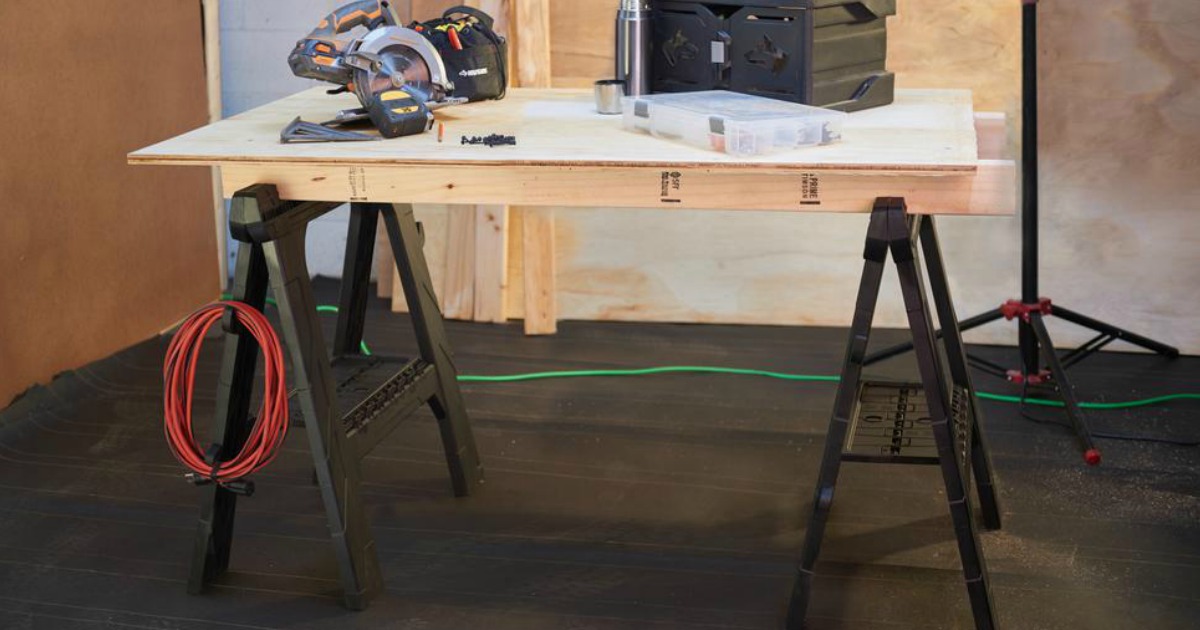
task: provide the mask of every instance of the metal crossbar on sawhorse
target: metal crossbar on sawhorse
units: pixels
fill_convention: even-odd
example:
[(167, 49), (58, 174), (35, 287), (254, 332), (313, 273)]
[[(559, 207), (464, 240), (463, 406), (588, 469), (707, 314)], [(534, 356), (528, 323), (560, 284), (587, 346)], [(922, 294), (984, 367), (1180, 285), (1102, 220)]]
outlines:
[[(981, 427), (981, 411), (973, 387), (932, 217), (909, 216), (903, 198), (878, 199), (870, 219), (863, 272), (846, 356), (826, 441), (819, 477), (788, 614), (787, 627), (791, 630), (804, 628), (816, 566), (842, 462), (937, 465), (941, 469), (976, 629), (990, 630), (996, 627), (995, 611), (971, 500), (972, 470), (985, 529), (1000, 529), (1001, 519), (990, 461)], [(921, 382), (917, 385), (863, 380), (864, 360), (888, 254), (897, 267), (918, 361)], [(920, 243), (937, 317), (943, 325), (944, 358), (938, 345), (922, 273), (922, 257), (916, 248)]]
[[(238, 192), (232, 200), (231, 233), (240, 242), (232, 298), (263, 310), (269, 285), (277, 303), (283, 342), (289, 355), (293, 406), (301, 410), (340, 573), (346, 607), (361, 611), (383, 587), (378, 558), (361, 496), (360, 461), (416, 409), (428, 403), (437, 417), (455, 495), (466, 496), (484, 479), (423, 251), (423, 239), (411, 207), (386, 204), (352, 204), (338, 320), (332, 360), (323, 339), (305, 256), (305, 235), (308, 224), (342, 204), (337, 203), (281, 201), (274, 186), (257, 185)], [(412, 361), (360, 356), (374, 247), (380, 216), (385, 223), (409, 305), (420, 357)], [(222, 445), (215, 457), (223, 461), (241, 449), (253, 424), (249, 411), (258, 351), (254, 338), (228, 312), (224, 318), (225, 341), (217, 398), (216, 444)], [(197, 593), (229, 567), (237, 493), (212, 483), (203, 487), (201, 514), (193, 555), (188, 591)]]

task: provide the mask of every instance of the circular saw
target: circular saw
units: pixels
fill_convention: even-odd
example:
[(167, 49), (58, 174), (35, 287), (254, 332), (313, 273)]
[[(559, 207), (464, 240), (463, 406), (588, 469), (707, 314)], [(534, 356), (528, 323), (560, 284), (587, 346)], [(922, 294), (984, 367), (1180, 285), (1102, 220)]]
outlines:
[[(342, 85), (336, 92), (353, 91), (363, 108), (340, 113), (332, 124), (340, 124), (354, 119), (369, 118), (384, 137), (389, 138), (418, 134), (431, 129), (434, 120), (433, 109), (468, 102), (469, 97), (455, 97), (455, 85), (448, 72), (444, 55), (464, 56), (463, 38), (479, 32), (488, 36), (480, 41), (503, 52), (503, 39), (491, 32), (491, 18), (473, 9), (460, 7), (447, 12), (443, 19), (410, 27), (401, 26), (388, 0), (362, 0), (342, 7), (322, 20), (314, 31), (298, 42), (289, 57), (289, 65), (296, 75)], [(471, 80), (478, 76), (479, 70), (472, 69), (462, 75)], [(465, 13), (465, 18), (454, 20), (451, 15)]]

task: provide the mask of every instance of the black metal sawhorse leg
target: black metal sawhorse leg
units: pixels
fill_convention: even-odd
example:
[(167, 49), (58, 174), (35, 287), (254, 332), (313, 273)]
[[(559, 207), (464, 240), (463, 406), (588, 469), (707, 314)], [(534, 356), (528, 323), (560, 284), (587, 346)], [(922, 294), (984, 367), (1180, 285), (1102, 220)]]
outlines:
[[(878, 199), (868, 227), (865, 262), (847, 351), (821, 463), (818, 481), (787, 617), (788, 630), (805, 628), (815, 569), (832, 505), (842, 461), (884, 464), (920, 464), (940, 466), (976, 628), (990, 630), (997, 624), (970, 494), (973, 470), (985, 528), (1000, 528), (1000, 510), (990, 462), (980, 424), (980, 412), (956, 320), (933, 219), (908, 216), (903, 198)], [(864, 381), (862, 371), (888, 254), (896, 264), (920, 368), (920, 385)], [(922, 244), (938, 319), (946, 325), (944, 364), (939, 347), (922, 275), (921, 258), (915, 245)]]
[[(418, 407), (429, 403), (438, 420), (456, 496), (466, 496), (483, 481), (482, 470), (457, 381), (454, 365), (422, 249), (422, 239), (411, 208), (379, 204), (353, 204), (333, 360), (324, 342), (305, 257), (305, 236), (308, 223), (340, 205), (332, 202), (282, 202), (273, 186), (255, 185), (234, 195), (230, 232), (241, 242), (232, 298), (262, 309), (269, 284), (278, 306), (280, 335), (288, 353), (293, 408), (300, 408), (334, 545), (346, 607), (361, 611), (382, 588), (378, 557), (361, 494), (360, 461)], [(360, 354), (374, 244), (380, 216), (384, 218), (408, 301), (421, 357), (411, 360), (396, 360)], [(225, 321), (226, 341), (218, 391), (216, 442), (221, 444), (218, 457), (224, 459), (240, 450), (254, 421), (248, 417), (257, 350), (253, 340), (228, 314)], [(237, 495), (222, 486), (210, 485), (204, 487), (188, 590), (196, 594), (228, 568)]]
[[(973, 422), (970, 432), (970, 461), (979, 498), (984, 529), (999, 530), (1002, 526), (998, 495), (995, 486), (990, 456), (984, 432), (980, 427), (983, 415), (968, 366), (968, 359), (961, 331), (957, 326), (949, 325), (944, 331), (942, 336), (951, 382), (961, 388), (966, 395), (963, 400), (970, 405), (969, 416)], [(935, 223), (932, 218), (919, 219), (919, 238), (930, 282), (930, 292), (933, 298), (939, 322), (958, 322), (951, 295)]]

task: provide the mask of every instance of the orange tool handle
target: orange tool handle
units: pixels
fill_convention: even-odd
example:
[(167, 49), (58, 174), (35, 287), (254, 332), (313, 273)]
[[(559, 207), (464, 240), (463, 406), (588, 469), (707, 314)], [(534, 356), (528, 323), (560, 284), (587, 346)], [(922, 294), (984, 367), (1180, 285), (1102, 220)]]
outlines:
[(345, 33), (359, 26), (364, 26), (369, 29), (376, 28), (384, 22), (384, 10), (379, 0), (360, 0), (341, 7), (324, 18), (310, 35), (309, 38), (328, 38)]

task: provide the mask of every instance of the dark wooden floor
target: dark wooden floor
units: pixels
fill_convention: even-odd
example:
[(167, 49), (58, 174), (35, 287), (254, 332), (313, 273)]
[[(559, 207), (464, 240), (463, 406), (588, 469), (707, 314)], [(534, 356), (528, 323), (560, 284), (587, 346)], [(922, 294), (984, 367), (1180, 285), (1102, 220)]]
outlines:
[[(451, 498), (433, 420), (424, 412), (397, 431), (365, 462), (366, 491), (388, 590), (366, 613), (350, 613), (339, 607), (333, 558), (301, 431), (239, 511), (233, 573), (205, 597), (184, 593), (198, 498), (163, 445), (160, 414), (160, 362), (166, 341), (156, 339), (36, 389), (0, 416), (0, 627), (61, 629), (390, 628), (434, 629), (599, 628), (777, 628), (799, 546), (834, 388), (725, 375), (548, 381), (464, 388), (489, 478), (483, 493), (464, 501)], [(1200, 618), (1200, 449), (1105, 440), (1105, 466), (1087, 470), (1065, 431), (1023, 420), (1011, 405), (986, 403), (987, 426), (1003, 495), (1006, 528), (983, 536), (1003, 628), (1194, 629)], [(951, 530), (936, 469), (846, 465), (813, 597), (812, 628), (969, 628), (970, 624)], [(842, 329), (565, 323), (558, 337), (525, 339), (518, 326), (450, 325), (462, 372), (472, 374), (675, 364), (715, 365), (836, 374), (845, 341)], [(1118, 400), (1200, 389), (1200, 360), (1113, 354), (1094, 358), (1075, 369), (1083, 398)], [(1194, 402), (1169, 407), (1092, 414), (1096, 429), (1179, 438), (1200, 438), (1200, 419)], [(405, 317), (388, 315), (374, 303), (367, 335), (377, 352), (411, 352)], [(217, 343), (208, 346), (204, 375), (214, 377)], [(980, 389), (1009, 393), (1007, 385), (979, 376)], [(991, 359), (1010, 357), (1008, 349), (981, 349)], [(212, 398), (197, 401), (202, 418), (211, 415)], [(902, 360), (884, 370), (901, 377), (907, 368)]]

